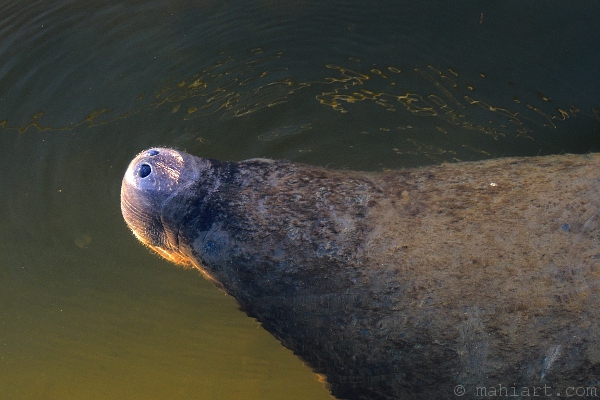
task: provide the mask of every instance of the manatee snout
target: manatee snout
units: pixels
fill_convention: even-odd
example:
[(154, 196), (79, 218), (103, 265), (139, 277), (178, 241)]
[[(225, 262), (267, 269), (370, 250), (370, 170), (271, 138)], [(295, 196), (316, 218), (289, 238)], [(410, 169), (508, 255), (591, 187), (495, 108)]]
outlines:
[(169, 148), (153, 148), (142, 152), (131, 161), (122, 181), (121, 196), (121, 210), (126, 223), (140, 241), (168, 259), (181, 264), (189, 264), (184, 256), (179, 254), (178, 243), (179, 243), (177, 221), (169, 221), (165, 208), (177, 195), (181, 191), (191, 184), (196, 183), (210, 167), (210, 162), (193, 157), (185, 153)]

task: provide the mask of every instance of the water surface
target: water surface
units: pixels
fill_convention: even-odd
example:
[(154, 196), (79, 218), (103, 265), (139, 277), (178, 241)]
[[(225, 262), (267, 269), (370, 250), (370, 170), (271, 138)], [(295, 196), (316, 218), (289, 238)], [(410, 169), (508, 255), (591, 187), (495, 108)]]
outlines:
[(90, 5), (68, 0), (22, 2), (0, 5), (0, 147), (3, 151), (0, 173), (0, 397), (14, 399), (144, 398), (149, 399), (326, 399), (330, 396), (314, 374), (251, 319), (238, 311), (235, 302), (192, 271), (169, 265), (139, 245), (123, 223), (119, 207), (120, 181), (129, 161), (140, 151), (151, 146), (173, 146), (200, 156), (231, 160), (269, 156), (340, 168), (376, 170), (507, 156), (600, 151), (600, 38), (600, 6), (595, 1), (565, 2), (467, 1), (459, 5), (441, 1), (291, 1), (132, 1), (125, 4), (103, 0)]

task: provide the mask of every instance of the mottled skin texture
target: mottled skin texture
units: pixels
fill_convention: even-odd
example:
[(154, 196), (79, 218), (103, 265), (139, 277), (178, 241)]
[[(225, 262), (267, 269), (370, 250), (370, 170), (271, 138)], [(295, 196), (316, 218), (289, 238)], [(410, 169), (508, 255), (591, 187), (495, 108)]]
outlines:
[(319, 373), (325, 375), (333, 395), (346, 399), (453, 399), (456, 385), (464, 385), (464, 398), (477, 398), (476, 387), (508, 386), (553, 387), (553, 393), (566, 387), (597, 386), (600, 375), (599, 283), (600, 279), (600, 154), (513, 158), (375, 173), (339, 171), (281, 161), (257, 159), (234, 163), (202, 159), (170, 149), (155, 148), (142, 153), (130, 164), (122, 185), (122, 210), (126, 221), (140, 240), (170, 260), (196, 267), (239, 302), (241, 308)]

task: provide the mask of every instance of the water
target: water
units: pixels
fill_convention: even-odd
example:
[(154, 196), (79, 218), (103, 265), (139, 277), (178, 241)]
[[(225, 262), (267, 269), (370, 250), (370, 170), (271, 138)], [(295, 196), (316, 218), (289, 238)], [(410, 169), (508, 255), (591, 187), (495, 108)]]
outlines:
[(293, 355), (236, 308), (235, 302), (203, 280), (197, 272), (172, 266), (142, 248), (126, 228), (119, 211), (120, 180), (131, 158), (149, 146), (173, 146), (200, 156), (234, 160), (256, 157), (284, 158), (331, 167), (372, 170), (506, 156), (600, 151), (600, 39), (600, 4), (583, 0), (572, 6), (563, 2), (469, 1), (457, 5), (441, 1), (322, 2), (303, 0), (290, 2), (256, 1), (193, 2), (185, 0), (81, 3), (63, 0), (0, 4), (0, 147), (3, 151), (0, 166), (0, 398), (17, 399), (119, 398), (326, 399), (330, 396), (314, 374)]

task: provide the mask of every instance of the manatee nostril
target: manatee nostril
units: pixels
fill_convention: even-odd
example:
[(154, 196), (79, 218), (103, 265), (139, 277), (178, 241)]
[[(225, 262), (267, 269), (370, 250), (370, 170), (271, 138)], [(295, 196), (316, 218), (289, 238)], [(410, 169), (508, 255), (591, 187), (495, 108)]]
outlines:
[(154, 156), (160, 153), (159, 152), (159, 151), (155, 149), (150, 149), (152, 150), (149, 150), (147, 154), (150, 156)]
[(141, 178), (145, 178), (146, 177), (151, 173), (151, 169), (150, 165), (146, 164), (142, 164), (139, 171), (139, 175)]

